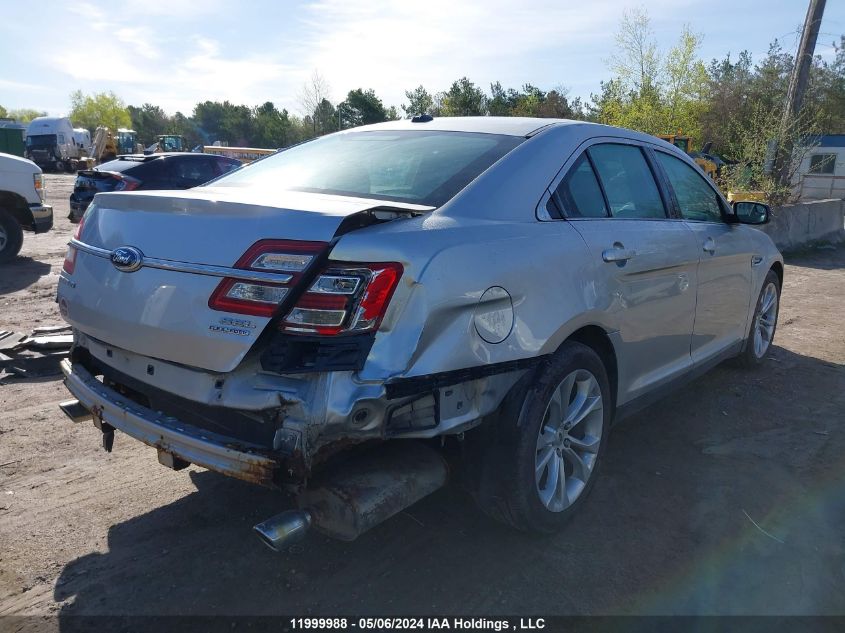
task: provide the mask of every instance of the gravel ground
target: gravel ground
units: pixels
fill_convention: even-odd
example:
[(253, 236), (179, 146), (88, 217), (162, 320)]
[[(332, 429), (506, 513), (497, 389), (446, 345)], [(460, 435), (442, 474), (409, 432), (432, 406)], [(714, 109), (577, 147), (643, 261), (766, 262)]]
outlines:
[[(487, 521), (456, 486), (444, 489), (349, 544), (313, 535), (290, 553), (275, 556), (250, 533), (251, 525), (283, 509), (278, 495), (195, 467), (176, 473), (158, 465), (154, 450), (119, 435), (111, 455), (99, 449), (99, 434), (90, 424), (72, 425), (56, 408), (68, 395), (57, 377), (5, 381), (0, 394), (0, 614), (60, 615), (87, 614), (485, 614), (845, 614), (845, 334), (845, 248), (819, 249), (789, 258), (777, 339), (765, 367), (751, 373), (724, 365), (613, 430), (602, 475), (590, 498), (564, 532), (549, 538), (529, 538)], [(0, 270), (0, 329), (27, 331), (34, 326), (61, 323), (53, 297), (71, 226), (65, 216), (72, 177), (47, 175), (48, 194), (56, 213), (56, 229), (44, 235), (27, 234), (21, 258)]]

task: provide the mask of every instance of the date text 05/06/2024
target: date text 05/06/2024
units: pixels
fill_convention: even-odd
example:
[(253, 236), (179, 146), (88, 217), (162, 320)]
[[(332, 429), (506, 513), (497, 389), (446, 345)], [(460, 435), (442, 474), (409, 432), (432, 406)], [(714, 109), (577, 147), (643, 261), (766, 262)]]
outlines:
[(347, 630), (351, 629), (368, 630), (449, 630), (474, 631), (543, 630), (546, 626), (545, 618), (519, 618), (515, 621), (481, 618), (442, 617), (408, 618), (397, 617), (375, 618), (291, 618), (290, 623), (293, 630)]

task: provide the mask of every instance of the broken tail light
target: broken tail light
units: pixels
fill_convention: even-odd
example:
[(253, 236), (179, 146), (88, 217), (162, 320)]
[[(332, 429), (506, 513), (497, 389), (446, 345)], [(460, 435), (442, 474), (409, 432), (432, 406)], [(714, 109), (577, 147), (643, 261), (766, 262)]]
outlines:
[(242, 257), (235, 263), (234, 268), (265, 273), (275, 273), (279, 275), (279, 282), (248, 280), (228, 277), (223, 279), (209, 298), (208, 304), (211, 309), (255, 316), (272, 317), (278, 307), (289, 291), (297, 285), (302, 275), (313, 259), (328, 246), (325, 242), (278, 240), (261, 240), (250, 247)]
[[(74, 272), (78, 250), (72, 245), (68, 245), (68, 247), (63, 265), (63, 270), (71, 276)], [(79, 240), (83, 229), (84, 221), (84, 216), (79, 222), (76, 230), (72, 239)]]
[(330, 262), (282, 320), (279, 327), (282, 331), (303, 334), (332, 335), (370, 332), (377, 329), (383, 318), (393, 293), (403, 272), (402, 264), (395, 263), (342, 264), (338, 262)]

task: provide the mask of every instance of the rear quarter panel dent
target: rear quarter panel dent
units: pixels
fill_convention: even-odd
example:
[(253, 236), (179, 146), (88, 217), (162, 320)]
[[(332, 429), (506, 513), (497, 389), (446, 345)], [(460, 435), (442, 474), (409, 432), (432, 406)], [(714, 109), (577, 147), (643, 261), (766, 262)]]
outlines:
[[(566, 222), (540, 222), (533, 220), (525, 223), (468, 221), (439, 223), (438, 230), (427, 230), (419, 219), (400, 227), (402, 221), (345, 235), (332, 252), (332, 259), (351, 261), (400, 261), (406, 266), (405, 273), (360, 378), (364, 380), (401, 376), (416, 376), (538, 356), (554, 351), (566, 337), (583, 324), (598, 324), (608, 329), (599, 295), (582, 273), (588, 254), (581, 236)], [(514, 309), (514, 326), (509, 336), (499, 344), (486, 343), (475, 331), (472, 318), (479, 299), (490, 286), (499, 286), (511, 293)]]

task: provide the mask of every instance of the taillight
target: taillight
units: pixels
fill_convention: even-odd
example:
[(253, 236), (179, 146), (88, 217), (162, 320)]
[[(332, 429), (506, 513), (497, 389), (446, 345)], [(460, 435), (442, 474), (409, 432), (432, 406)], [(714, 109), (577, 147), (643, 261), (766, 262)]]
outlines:
[(275, 273), (279, 275), (279, 281), (264, 281), (229, 278), (224, 278), (209, 298), (208, 306), (213, 309), (255, 316), (271, 317), (289, 291), (296, 286), (302, 274), (314, 258), (326, 248), (327, 244), (323, 242), (276, 240), (261, 240), (250, 247), (242, 257), (235, 263), (234, 268), (265, 273)]
[[(77, 250), (74, 246), (69, 245), (63, 265), (63, 270), (70, 275), (74, 273), (77, 255)], [(74, 234), (73, 238), (79, 240), (81, 235), (84, 223), (84, 216), (80, 221)]]
[(280, 323), (280, 330), (293, 333), (327, 335), (362, 333), (376, 330), (381, 323), (393, 293), (403, 272), (402, 264), (393, 263), (343, 264), (331, 261)]
[(140, 186), (141, 182), (140, 180), (120, 174), (113, 174), (113, 177), (119, 180), (115, 187), (115, 191), (130, 191), (136, 189)]

